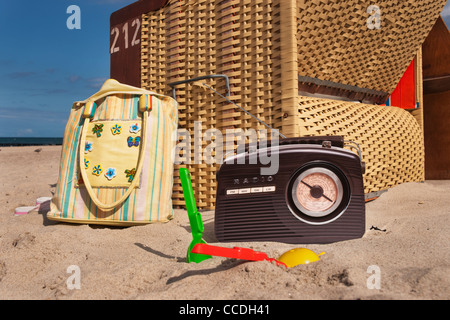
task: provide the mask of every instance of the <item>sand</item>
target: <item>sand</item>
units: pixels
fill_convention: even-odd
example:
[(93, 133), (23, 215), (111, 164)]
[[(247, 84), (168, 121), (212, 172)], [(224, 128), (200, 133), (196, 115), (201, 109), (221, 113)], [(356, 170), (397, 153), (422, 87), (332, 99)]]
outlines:
[(202, 212), (205, 228), (204, 239), (210, 244), (229, 247), (240, 246), (264, 252), (275, 258), (294, 247), (305, 247), (318, 253), (324, 251), (320, 261), (287, 269), (266, 261), (252, 262), (217, 257), (198, 263), (186, 263), (186, 253), (191, 237), (187, 213), (183, 210), (175, 210), (175, 219), (168, 223), (122, 228), (57, 223), (48, 220), (45, 215), (45, 204), (40, 211), (21, 216), (13, 215), (15, 207), (34, 205), (37, 198), (51, 196), (56, 187), (61, 147), (57, 146), (39, 147), (1, 147), (0, 154), (1, 182), (0, 187), (0, 299), (102, 299), (225, 300), (376, 299), (414, 300), (419, 299), (450, 299), (450, 252), (449, 247), (450, 181), (427, 181), (423, 183), (407, 183), (394, 187), (366, 205), (366, 233), (363, 238), (324, 245), (297, 245), (269, 242), (235, 243), (218, 243), (214, 235), (214, 211)]

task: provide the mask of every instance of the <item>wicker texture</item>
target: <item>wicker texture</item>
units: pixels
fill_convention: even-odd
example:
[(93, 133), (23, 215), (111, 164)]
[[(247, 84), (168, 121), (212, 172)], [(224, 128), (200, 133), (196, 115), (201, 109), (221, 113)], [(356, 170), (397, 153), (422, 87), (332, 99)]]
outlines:
[[(279, 6), (268, 0), (246, 1), (231, 0), (227, 1), (173, 1), (163, 9), (143, 16), (142, 31), (142, 86), (170, 93), (168, 83), (210, 74), (225, 74), (230, 78), (231, 94), (229, 98), (243, 106), (250, 112), (262, 120), (278, 128), (282, 126), (281, 94), (276, 89), (282, 86), (281, 72), (280, 39), (279, 29), (280, 19)], [(177, 87), (177, 99), (179, 103), (179, 126), (189, 131), (192, 136), (192, 150), (190, 162), (194, 163), (193, 137), (195, 121), (202, 121), (202, 132), (214, 127), (224, 132), (228, 129), (241, 128), (264, 129), (262, 125), (209, 90), (195, 84)], [(215, 203), (216, 173), (218, 165), (208, 165), (204, 163), (181, 165), (188, 168), (191, 173), (198, 208), (212, 209)], [(173, 204), (181, 206), (185, 204), (178, 173), (175, 169)], [(223, 94), (225, 93), (225, 82), (221, 80), (205, 82)], [(202, 141), (202, 150), (211, 142)], [(279, 25), (276, 30), (273, 25)]]
[(423, 134), (419, 124), (407, 111), (394, 107), (385, 107), (326, 99), (322, 99), (307, 97), (299, 97), (299, 111), (301, 122), (301, 132), (305, 135), (343, 135), (346, 140), (350, 140), (359, 144), (362, 150), (362, 158), (366, 165), (366, 172), (364, 176), (365, 193), (374, 192), (386, 189), (406, 181), (424, 181), (424, 157)]
[[(367, 31), (366, 21), (369, 15), (365, 12), (372, 1), (290, 0), (172, 0), (163, 9), (143, 15), (141, 42), (142, 87), (167, 94), (172, 93), (168, 83), (213, 74), (225, 74), (230, 78), (231, 90), (230, 99), (289, 137), (305, 135), (330, 134), (342, 135), (361, 144), (368, 169), (365, 176), (366, 192), (383, 190), (402, 182), (423, 180), (423, 136), (416, 120), (406, 111), (369, 105), (302, 97), (298, 91), (298, 75), (305, 76), (376, 90), (391, 92), (414, 56), (445, 3), (444, 0), (424, 0), (418, 4), (411, 0), (385, 0), (377, 2), (382, 10), (382, 29)], [(211, 127), (223, 131), (230, 128), (259, 129), (265, 128), (254, 119), (198, 83), (177, 87), (177, 99), (179, 103), (179, 127), (191, 132), (193, 152), (195, 121), (202, 121), (204, 132)], [(198, 208), (214, 209), (217, 165), (202, 164), (181, 165), (190, 170)], [(173, 202), (175, 206), (185, 206), (177, 167), (175, 171)], [(225, 83), (221, 80), (203, 81), (224, 95)], [(202, 141), (202, 150), (211, 142)], [(420, 123), (420, 112), (415, 115)], [(195, 160), (191, 152), (191, 164)]]
[[(389, 93), (393, 91), (420, 46), (432, 28), (446, 1), (426, 0), (399, 0), (395, 1), (389, 0), (374, 1), (360, 0), (339, 1), (331, 0), (298, 0), (298, 24), (297, 37), (299, 68), (299, 74), (343, 84), (347, 84)], [(371, 29), (367, 28), (367, 21), (374, 12), (367, 13), (367, 8), (373, 4), (380, 8), (380, 29)]]

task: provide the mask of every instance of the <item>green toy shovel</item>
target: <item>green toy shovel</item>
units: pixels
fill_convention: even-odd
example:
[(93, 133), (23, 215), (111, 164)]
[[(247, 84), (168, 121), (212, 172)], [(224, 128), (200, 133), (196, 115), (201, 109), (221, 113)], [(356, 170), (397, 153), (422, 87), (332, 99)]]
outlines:
[(185, 168), (180, 168), (179, 171), (183, 192), (190, 224), (193, 239), (188, 249), (187, 256), (187, 263), (194, 262), (198, 263), (213, 257), (210, 255), (200, 254), (191, 252), (193, 248), (196, 244), (202, 243), (207, 244), (202, 238), (204, 227), (201, 214), (198, 212), (193, 192), (191, 178), (189, 171)]

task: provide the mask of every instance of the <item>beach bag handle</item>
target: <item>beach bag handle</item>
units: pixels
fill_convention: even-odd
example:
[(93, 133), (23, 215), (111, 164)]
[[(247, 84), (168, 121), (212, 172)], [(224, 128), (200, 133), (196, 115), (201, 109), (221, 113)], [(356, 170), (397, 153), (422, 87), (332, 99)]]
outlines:
[(81, 156), (84, 152), (88, 127), (90, 120), (94, 115), (96, 110), (96, 106), (95, 101), (99, 100), (109, 95), (116, 94), (131, 94), (140, 95), (139, 104), (139, 111), (143, 113), (142, 120), (142, 129), (141, 146), (139, 154), (137, 167), (135, 177), (140, 176), (143, 166), (146, 142), (148, 115), (152, 107), (152, 96), (160, 96), (154, 92), (122, 84), (113, 79), (108, 79), (99, 91), (84, 101), (78, 103), (84, 103), (84, 108), (83, 117), (85, 118), (82, 131), (79, 149), (79, 166), (82, 178), (84, 182), (87, 191), (94, 204), (100, 209), (104, 211), (111, 210), (120, 205), (127, 199), (137, 184), (139, 179), (134, 179), (124, 195), (118, 200), (113, 203), (107, 204), (100, 202), (93, 190), (88, 178), (85, 167), (83, 163), (83, 157)]
[(143, 113), (142, 120), (142, 129), (141, 146), (138, 158), (138, 162), (135, 177), (139, 176), (142, 170), (146, 145), (147, 125), (149, 113), (151, 109), (152, 97), (153, 95), (160, 96), (156, 93), (122, 84), (112, 79), (108, 79), (102, 87), (101, 90), (86, 100), (78, 103), (83, 103), (84, 105), (83, 117), (85, 118), (82, 131), (79, 149), (79, 166), (82, 178), (84, 182), (87, 191), (94, 204), (100, 209), (105, 211), (111, 210), (120, 205), (127, 199), (137, 184), (139, 179), (134, 179), (124, 195), (118, 200), (113, 203), (107, 204), (100, 202), (93, 190), (87, 175), (85, 167), (83, 163), (84, 159), (81, 155), (84, 154), (84, 150), (86, 141), (86, 137), (90, 120), (94, 116), (96, 109), (95, 101), (103, 98), (109, 95), (116, 94), (131, 94), (140, 95), (139, 104), (139, 111)]
[[(127, 199), (136, 186), (139, 179), (134, 179), (123, 196), (118, 200), (113, 203), (107, 204), (100, 202), (93, 190), (88, 178), (85, 167), (83, 163), (83, 157), (81, 156), (84, 152), (85, 145), (86, 141), (86, 136), (90, 119), (89, 117), (86, 117), (84, 122), (83, 127), (80, 144), (79, 153), (80, 154), (79, 161), (79, 166), (82, 178), (84, 182), (87, 191), (90, 197), (96, 206), (100, 209), (104, 211), (111, 210), (120, 205)], [(140, 176), (142, 170), (145, 151), (146, 145), (146, 135), (148, 115), (148, 111), (144, 111), (142, 119), (142, 135), (141, 140), (142, 142), (139, 154), (137, 167), (135, 176), (137, 177)]]

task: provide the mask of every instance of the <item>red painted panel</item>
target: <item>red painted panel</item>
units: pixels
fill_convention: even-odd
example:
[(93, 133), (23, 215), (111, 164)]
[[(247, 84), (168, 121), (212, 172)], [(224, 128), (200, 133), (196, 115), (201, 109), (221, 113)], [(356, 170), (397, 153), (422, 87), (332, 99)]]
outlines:
[(415, 61), (413, 60), (410, 65), (407, 69), (391, 96), (390, 101), (390, 105), (398, 107), (405, 109), (416, 109), (415, 80)]

